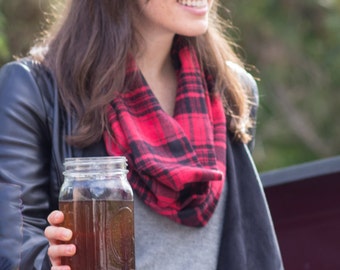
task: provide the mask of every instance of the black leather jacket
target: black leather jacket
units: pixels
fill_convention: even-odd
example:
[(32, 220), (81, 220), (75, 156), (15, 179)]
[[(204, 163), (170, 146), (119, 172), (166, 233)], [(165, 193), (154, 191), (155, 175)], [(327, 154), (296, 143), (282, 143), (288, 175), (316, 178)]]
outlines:
[[(0, 224), (0, 270), (19, 269), (29, 270), (33, 269), (46, 270), (51, 268), (47, 252), (48, 244), (43, 232), (48, 224), (46, 218), (51, 211), (58, 208), (58, 198), (59, 190), (63, 181), (62, 168), (63, 158), (71, 156), (99, 156), (106, 155), (104, 144), (100, 142), (85, 149), (76, 149), (66, 144), (64, 138), (72, 128), (73, 122), (71, 118), (67, 116), (58, 103), (58, 93), (53, 76), (39, 64), (27, 59), (6, 64), (0, 71), (0, 211), (1, 215)], [(228, 134), (227, 173), (228, 194), (225, 215), (225, 223), (220, 251), (218, 270), (224, 269), (271, 270), (282, 269), (281, 258), (270, 216), (256, 170), (253, 165), (251, 157), (246, 146), (231, 139), (232, 134)]]

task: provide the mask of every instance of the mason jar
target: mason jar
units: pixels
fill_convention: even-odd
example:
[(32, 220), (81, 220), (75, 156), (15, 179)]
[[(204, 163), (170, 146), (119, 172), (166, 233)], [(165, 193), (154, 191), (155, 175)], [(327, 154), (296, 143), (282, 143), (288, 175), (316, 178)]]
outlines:
[(72, 230), (73, 236), (70, 242), (76, 245), (76, 254), (71, 257), (66, 257), (62, 258), (62, 264), (71, 266), (71, 270), (109, 270), (113, 269), (126, 270), (135, 269), (134, 230), (134, 208), (133, 191), (127, 179), (127, 161), (125, 157), (87, 157), (85, 158), (66, 158), (64, 164), (64, 181), (61, 188), (59, 198), (59, 208), (64, 214), (65, 218), (62, 226)]

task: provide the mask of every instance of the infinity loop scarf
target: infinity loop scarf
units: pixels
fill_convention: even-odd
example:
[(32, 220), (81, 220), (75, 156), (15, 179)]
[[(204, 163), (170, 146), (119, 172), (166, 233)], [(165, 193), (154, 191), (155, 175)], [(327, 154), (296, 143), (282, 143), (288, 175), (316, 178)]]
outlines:
[(170, 116), (162, 110), (158, 101), (134, 63), (131, 64), (127, 72), (127, 76), (138, 73), (137, 80), (135, 77), (133, 88), (115, 98), (108, 108), (108, 119), (114, 134), (114, 139), (110, 138), (107, 132), (103, 133), (107, 154), (127, 156), (129, 169), (128, 179), (136, 195), (155, 211), (181, 224), (198, 227), (206, 224), (212, 215), (218, 202), (225, 181), (226, 165), (226, 118), (221, 100), (217, 97), (213, 98), (209, 93), (208, 85), (213, 86), (212, 79), (201, 71), (195, 52), (188, 45), (173, 51), (173, 57), (177, 62), (177, 73), (178, 85), (174, 116)]

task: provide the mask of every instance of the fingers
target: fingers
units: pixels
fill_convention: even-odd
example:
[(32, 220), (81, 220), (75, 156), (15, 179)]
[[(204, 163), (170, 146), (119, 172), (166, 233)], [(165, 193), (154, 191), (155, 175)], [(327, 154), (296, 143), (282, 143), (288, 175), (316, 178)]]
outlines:
[(72, 269), (68, 266), (53, 266), (52, 265), (51, 270), (70, 270)]
[(63, 212), (59, 211), (60, 210), (56, 210), (52, 212), (51, 212), (48, 217), (47, 219), (48, 221), (51, 225), (57, 225), (61, 224), (64, 220), (64, 216)]
[(44, 234), (45, 232), (45, 237), (49, 240), (50, 244), (56, 244), (60, 242), (60, 241), (65, 242), (70, 241), (73, 235), (71, 230), (63, 227), (49, 226), (45, 228)]
[(48, 255), (53, 266), (50, 270), (70, 270), (70, 267), (61, 265), (61, 257), (66, 257), (73, 256), (76, 252), (76, 246), (73, 244), (65, 244), (62, 242), (67, 242), (71, 240), (72, 236), (72, 231), (59, 225), (64, 221), (64, 214), (60, 211), (53, 211), (47, 218), (51, 226), (47, 226), (44, 232), (45, 236), (48, 240), (50, 245), (48, 249)]
[(69, 229), (63, 227), (59, 227), (59, 226), (64, 220), (64, 216), (62, 212), (57, 210), (56, 210), (52, 212), (51, 212), (48, 217), (47, 219), (51, 226), (47, 226), (44, 233), (45, 233), (45, 237), (49, 240), (50, 244), (56, 244), (60, 242), (58, 241), (70, 241), (72, 237), (72, 231)]
[[(50, 259), (52, 266), (61, 266), (61, 257), (69, 257), (75, 255), (76, 251), (76, 246), (73, 244), (60, 244), (58, 245), (50, 245), (48, 249), (48, 255)], [(68, 268), (60, 268), (61, 269), (70, 269)], [(58, 268), (56, 268), (56, 269), (60, 269)]]
[(60, 258), (63, 257), (69, 257), (75, 255), (76, 251), (76, 248), (74, 244), (62, 244), (58, 245), (51, 245), (48, 249), (48, 254), (52, 263), (52, 265), (60, 265)]

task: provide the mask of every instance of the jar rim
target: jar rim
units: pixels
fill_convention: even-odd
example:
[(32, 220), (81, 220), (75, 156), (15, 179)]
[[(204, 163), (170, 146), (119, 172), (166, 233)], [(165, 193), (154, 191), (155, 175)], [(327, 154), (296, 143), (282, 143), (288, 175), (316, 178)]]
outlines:
[(82, 178), (86, 179), (91, 176), (93, 177), (106, 175), (110, 176), (122, 174), (128, 174), (127, 165), (127, 159), (123, 156), (105, 156), (103, 157), (75, 157), (65, 158), (63, 175), (68, 178)]
[(64, 165), (70, 165), (70, 163), (74, 163), (75, 162), (83, 164), (87, 164), (95, 162), (98, 164), (99, 163), (116, 163), (127, 162), (127, 160), (125, 156), (105, 156), (99, 157), (101, 156), (98, 156), (94, 157), (68, 157), (64, 159)]

